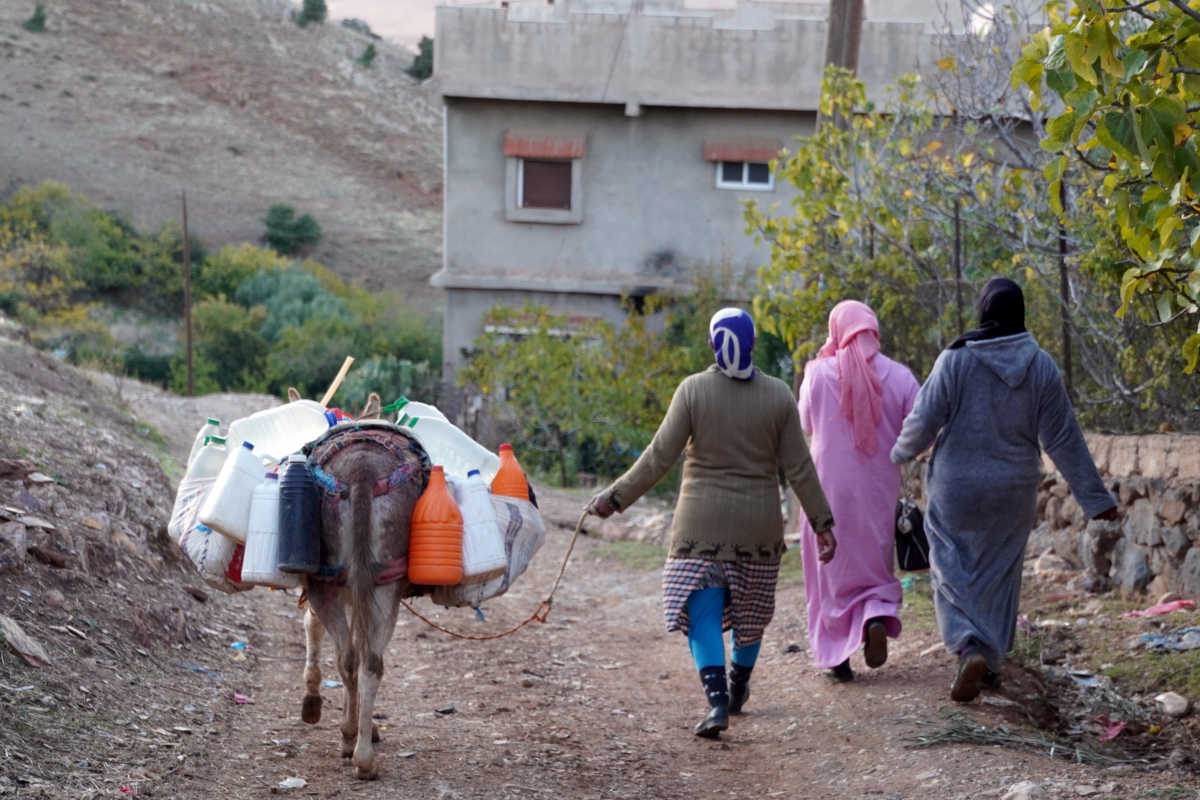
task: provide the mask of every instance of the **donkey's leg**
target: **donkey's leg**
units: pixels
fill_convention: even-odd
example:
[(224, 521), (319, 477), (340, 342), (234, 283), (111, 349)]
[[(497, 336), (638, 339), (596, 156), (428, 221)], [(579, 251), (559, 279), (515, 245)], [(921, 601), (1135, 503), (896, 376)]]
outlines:
[(318, 592), (319, 597), (310, 597), (310, 603), (334, 642), (338, 669), (344, 688), (343, 720), (341, 726), (343, 757), (350, 757), (353, 752), (354, 738), (357, 730), (358, 684), (358, 660), (352, 641), (350, 629), (343, 608), (343, 596), (339, 590), (327, 593)]
[(359, 695), (359, 711), (357, 739), (353, 760), (357, 768), (357, 778), (373, 780), (378, 776), (373, 741), (378, 741), (372, 719), (375, 699), (384, 669), (384, 654), (392, 637), (397, 619), (399, 592), (398, 585), (377, 586), (372, 594), (369, 629), (360, 666)]
[(320, 665), (320, 651), (324, 629), (310, 602), (305, 614), (304, 623), (306, 639), (306, 657), (304, 671), (304, 677), (306, 692), (302, 703), (301, 718), (305, 723), (314, 724), (320, 721), (322, 711), (322, 699), (320, 695), (321, 674)]

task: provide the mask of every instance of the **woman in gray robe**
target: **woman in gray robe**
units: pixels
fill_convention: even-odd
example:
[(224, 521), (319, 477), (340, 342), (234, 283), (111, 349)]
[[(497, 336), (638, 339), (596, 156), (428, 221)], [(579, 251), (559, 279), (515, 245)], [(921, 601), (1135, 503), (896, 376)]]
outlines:
[(1054, 361), (1025, 329), (1023, 293), (1014, 281), (997, 277), (986, 283), (977, 302), (981, 326), (963, 334), (941, 353), (920, 391), (890, 454), (894, 463), (908, 462), (934, 443), (925, 473), (928, 504), (924, 522), (929, 541), (936, 614), (944, 644), (960, 658), (951, 693), (953, 701), (973, 701), (983, 684), (996, 682), (1005, 653), (1011, 649), (1017, 616), (1024, 549), (1036, 517), (1036, 491), (1041, 479), (1040, 443), (1069, 484), (1078, 503), (1089, 518), (1117, 519), (1116, 501), (1102, 481), (1089, 452)]

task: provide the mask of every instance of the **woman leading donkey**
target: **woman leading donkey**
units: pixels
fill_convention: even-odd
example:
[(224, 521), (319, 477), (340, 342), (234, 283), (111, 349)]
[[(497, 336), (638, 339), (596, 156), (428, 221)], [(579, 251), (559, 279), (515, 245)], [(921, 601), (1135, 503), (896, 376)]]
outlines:
[[(749, 695), (749, 682), (765, 628), (773, 616), (780, 559), (784, 549), (779, 483), (781, 471), (797, 494), (815, 533), (821, 559), (828, 562), (834, 555), (833, 519), (809, 454), (790, 389), (782, 380), (757, 372), (751, 360), (756, 334), (752, 317), (742, 310), (726, 307), (711, 317), (708, 340), (717, 363), (682, 380), (651, 443), (628, 472), (590, 501), (588, 509), (602, 518), (629, 507), (669, 471), (681, 453), (685, 453), (682, 480), (672, 526), (670, 550), (662, 578), (667, 631), (684, 630), (709, 703), (709, 712), (693, 731), (699, 736), (716, 739), (729, 725), (728, 715), (740, 713)], [(732, 628), (733, 650), (728, 685), (723, 631)]]

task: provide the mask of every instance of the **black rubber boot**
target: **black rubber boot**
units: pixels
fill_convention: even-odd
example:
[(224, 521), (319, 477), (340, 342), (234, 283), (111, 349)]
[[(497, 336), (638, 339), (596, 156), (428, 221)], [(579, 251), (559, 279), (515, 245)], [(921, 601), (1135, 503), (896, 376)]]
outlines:
[(749, 683), (753, 667), (745, 667), (733, 662), (729, 674), (729, 714), (740, 714), (750, 695)]
[(848, 658), (834, 667), (826, 673), (828, 677), (836, 682), (842, 683), (851, 682), (854, 678), (854, 674)]
[(871, 669), (875, 669), (883, 665), (887, 659), (887, 641), (886, 626), (883, 620), (877, 617), (869, 621), (865, 627), (864, 646), (864, 657), (866, 665)]
[(728, 728), (729, 704), (729, 696), (724, 665), (719, 667), (706, 667), (700, 671), (700, 678), (705, 690), (710, 709), (707, 715), (693, 730), (697, 736), (714, 739), (719, 737), (720, 732)]

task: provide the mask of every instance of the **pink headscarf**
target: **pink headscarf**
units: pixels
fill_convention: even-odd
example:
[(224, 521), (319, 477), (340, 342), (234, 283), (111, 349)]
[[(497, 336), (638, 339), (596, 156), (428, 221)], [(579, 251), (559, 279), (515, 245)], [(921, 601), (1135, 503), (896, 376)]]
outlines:
[(853, 426), (855, 446), (867, 456), (874, 455), (878, 449), (877, 428), (881, 418), (882, 385), (874, 365), (874, 359), (879, 351), (878, 321), (874, 312), (866, 304), (853, 300), (845, 300), (835, 306), (829, 316), (829, 337), (818, 352), (817, 357), (835, 357), (837, 374), (840, 384), (840, 407)]

